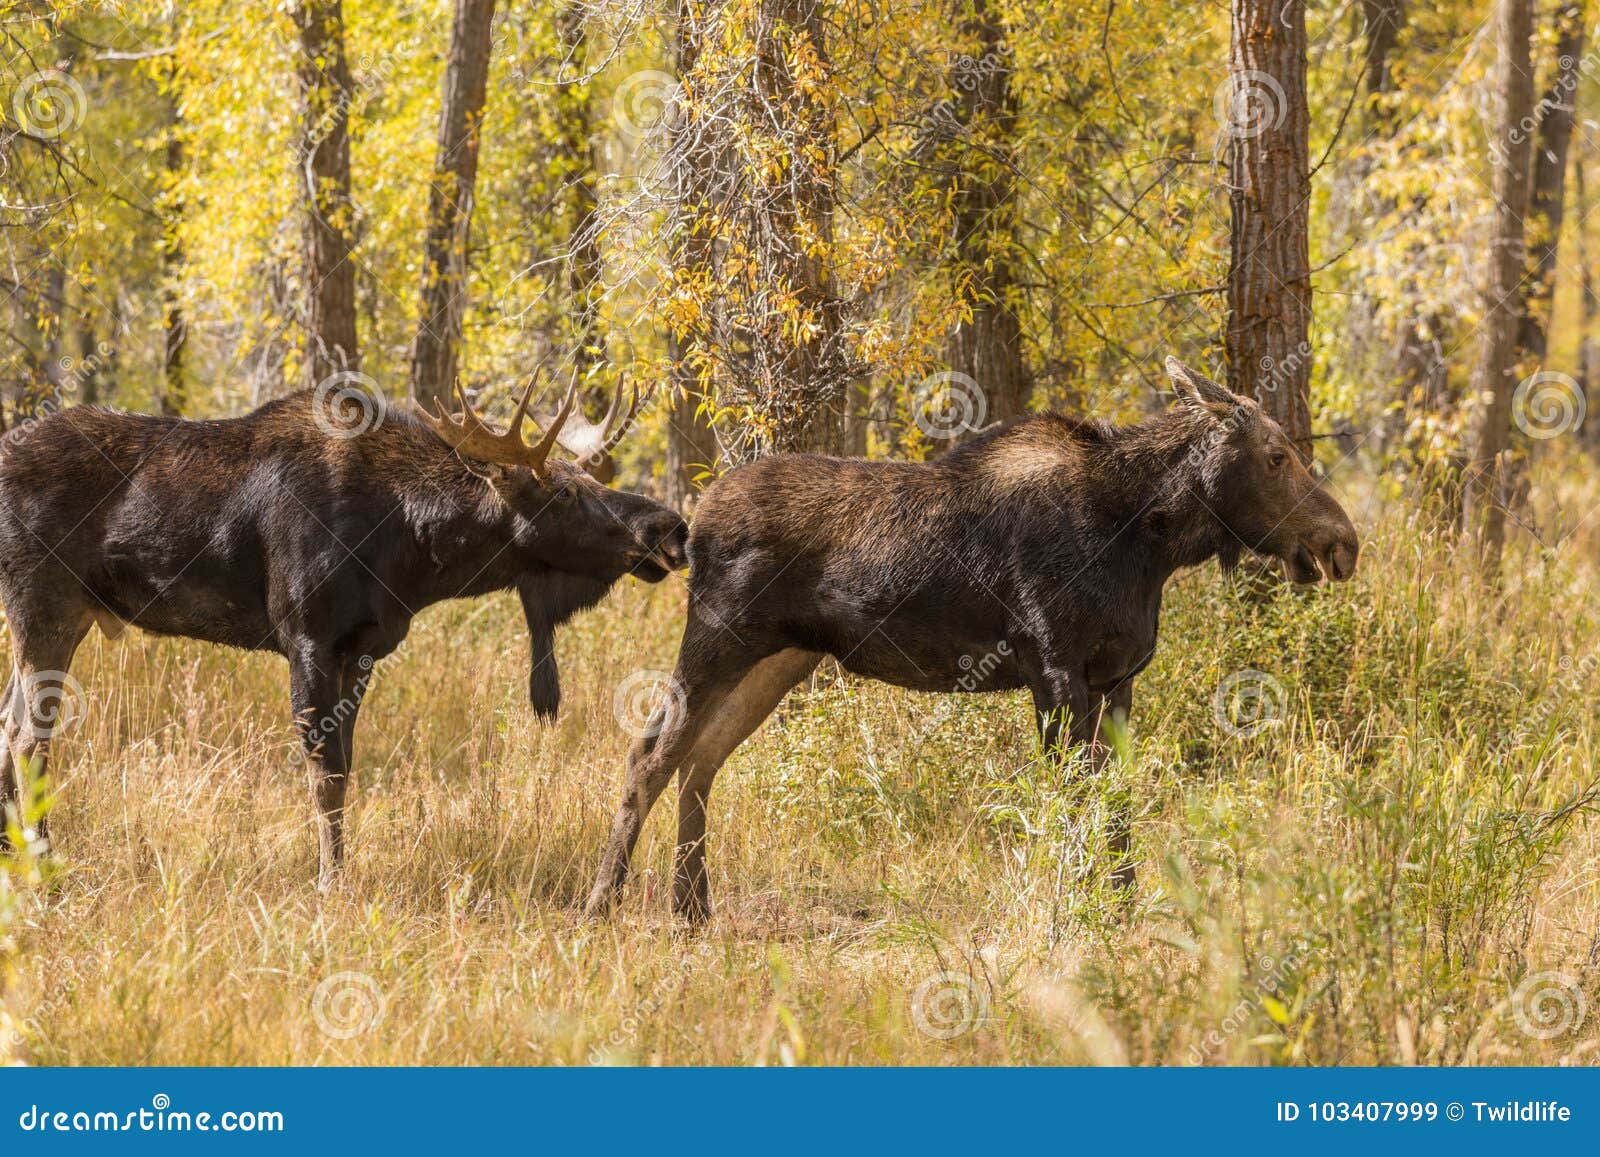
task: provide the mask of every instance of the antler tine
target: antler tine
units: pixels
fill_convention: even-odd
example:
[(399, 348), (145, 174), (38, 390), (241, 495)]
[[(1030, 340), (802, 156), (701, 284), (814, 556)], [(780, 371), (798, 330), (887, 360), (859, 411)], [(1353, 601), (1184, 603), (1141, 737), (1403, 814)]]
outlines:
[(471, 425), (476, 419), (461, 383), (457, 375), (453, 380), (451, 391), (459, 401), (464, 417), (458, 419), (452, 411), (447, 411), (444, 398), (435, 395), (429, 406), (422, 407), (422, 416), (441, 438), (455, 448), (462, 446), (470, 433)]
[(600, 428), (608, 436), (613, 429), (622, 405), (623, 392), (626, 384), (626, 378), (623, 374), (619, 379), (606, 413), (600, 423)]
[(621, 405), (624, 387), (628, 383), (625, 378), (619, 382), (614, 398), (613, 404), (605, 422), (606, 435), (599, 452), (608, 455), (621, 441), (631, 427), (643, 402), (649, 395), (649, 390), (641, 396), (637, 383), (632, 383), (631, 403), (621, 421), (612, 426), (615, 416)]
[[(427, 406), (422, 407), (424, 417), (437, 429), (442, 423), (453, 427), (457, 424), (450, 412), (446, 410), (443, 397), (435, 396)], [(455, 394), (465, 407), (465, 398), (461, 388), (459, 377), (453, 380), (451, 393)]]
[(524, 465), (538, 472), (542, 470), (544, 457), (539, 448), (530, 448), (522, 439), (521, 430), (538, 378), (537, 371), (529, 380), (508, 427), (504, 432), (497, 432), (486, 423), (474, 408), (458, 376), (453, 381), (453, 391), (459, 403), (460, 414), (446, 413), (442, 400), (436, 399), (432, 409), (423, 409), (422, 416), (438, 435), (461, 455), (503, 465)]
[(557, 444), (569, 452), (594, 478), (607, 483), (615, 470), (610, 455), (633, 424), (641, 406), (651, 393), (648, 389), (642, 396), (635, 384), (629, 403), (625, 404), (629, 383), (625, 376), (617, 383), (605, 417), (599, 422), (590, 422), (577, 404), (580, 372), (575, 368), (566, 399), (560, 412), (551, 419), (536, 411), (534, 416), (546, 430), (545, 443)]
[(578, 378), (575, 370), (563, 402), (555, 415), (548, 424), (541, 441), (529, 451), (532, 459), (529, 465), (537, 473), (543, 474), (545, 461), (558, 438), (562, 427), (573, 408), (577, 394)]
[(541, 374), (541, 367), (536, 367), (528, 379), (521, 398), (508, 425), (507, 437), (515, 439), (517, 443), (522, 444), (521, 431), (522, 425)]

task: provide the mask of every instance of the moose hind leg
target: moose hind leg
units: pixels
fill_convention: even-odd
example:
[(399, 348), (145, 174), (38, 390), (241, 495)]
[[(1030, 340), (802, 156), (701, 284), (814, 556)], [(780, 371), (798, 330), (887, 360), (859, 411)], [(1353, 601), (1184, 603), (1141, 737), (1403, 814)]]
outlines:
[(692, 750), (701, 733), (725, 697), (760, 658), (705, 640), (712, 645), (699, 647), (692, 641), (700, 637), (692, 617), (666, 702), (658, 706), (650, 722), (649, 732), (635, 743), (629, 753), (623, 795), (602, 854), (601, 864), (585, 906), (585, 918), (594, 919), (607, 915), (614, 908), (626, 881), (630, 856), (647, 815), (676, 770)]
[[(5, 792), (4, 803), (14, 803), (19, 824), (25, 826), (33, 785), (45, 777), (52, 740), (60, 724), (73, 722), (84, 706), (77, 701), (78, 689), (67, 670), (91, 622), (87, 617), (69, 624), (56, 620), (41, 626), (18, 613), (13, 616), (15, 659), (4, 702), (5, 764), (0, 786)], [(48, 818), (41, 816), (34, 821), (39, 839), (48, 841)]]
[(705, 723), (693, 747), (679, 769), (680, 788), (673, 900), (674, 912), (694, 925), (704, 922), (711, 914), (705, 859), (705, 811), (714, 778), (727, 757), (760, 726), (793, 687), (814, 671), (822, 655), (816, 652), (789, 649), (762, 660), (751, 669)]
[(11, 705), (16, 692), (17, 680), (14, 674), (7, 683), (0, 701), (0, 727), (4, 728), (5, 742), (0, 743), (0, 853), (12, 850), (10, 827), (14, 823), (20, 828), (23, 822), (22, 800), (9, 741)]

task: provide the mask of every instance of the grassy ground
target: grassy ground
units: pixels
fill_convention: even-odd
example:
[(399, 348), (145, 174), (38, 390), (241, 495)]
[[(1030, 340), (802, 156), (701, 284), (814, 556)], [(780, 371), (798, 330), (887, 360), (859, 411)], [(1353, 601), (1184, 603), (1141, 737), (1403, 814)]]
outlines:
[[(360, 725), (349, 881), (339, 894), (316, 894), (310, 806), (290, 730), (282, 661), (142, 637), (87, 642), (73, 671), (84, 687), (81, 717), (58, 746), (55, 838), (66, 869), (53, 887), (9, 896), (14, 969), (7, 997), (14, 1052), (37, 1063), (1361, 1063), (1595, 1063), (1600, 1035), (1600, 832), (1588, 813), (1600, 756), (1598, 563), (1600, 487), (1556, 463), (1534, 488), (1553, 497), (1531, 517), (1551, 550), (1519, 538), (1502, 600), (1379, 485), (1344, 495), (1370, 543), (1355, 584), (1251, 604), (1207, 567), (1170, 586), (1160, 654), (1139, 686), (1128, 758), (1104, 781), (1073, 787), (1039, 763), (1025, 696), (928, 697), (824, 674), (730, 760), (713, 799), (711, 861), (719, 920), (702, 936), (678, 934), (666, 912), (672, 807), (652, 817), (621, 919), (589, 928), (576, 915), (615, 798), (628, 737), (614, 718), (614, 691), (634, 670), (671, 668), (684, 586), (626, 586), (560, 636), (566, 702), (557, 727), (536, 726), (525, 704), (526, 641), (511, 597), (433, 609), (376, 678)], [(1121, 798), (1137, 806), (1138, 900), (1126, 918), (1099, 886), (1098, 819)]]

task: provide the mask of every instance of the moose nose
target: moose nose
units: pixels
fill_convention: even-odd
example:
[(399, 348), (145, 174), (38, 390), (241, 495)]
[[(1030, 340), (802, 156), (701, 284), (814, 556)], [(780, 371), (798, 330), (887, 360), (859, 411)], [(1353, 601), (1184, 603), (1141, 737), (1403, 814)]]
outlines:
[(682, 518), (670, 513), (655, 534), (655, 552), (674, 569), (681, 569), (689, 565), (686, 548), (688, 527)]
[(1322, 568), (1335, 583), (1342, 583), (1355, 575), (1355, 564), (1362, 548), (1356, 538), (1354, 530), (1342, 530), (1337, 532), (1322, 552)]
[(1327, 555), (1329, 577), (1336, 581), (1345, 581), (1353, 577), (1358, 564), (1359, 544), (1353, 533), (1347, 536), (1342, 535), (1335, 540)]

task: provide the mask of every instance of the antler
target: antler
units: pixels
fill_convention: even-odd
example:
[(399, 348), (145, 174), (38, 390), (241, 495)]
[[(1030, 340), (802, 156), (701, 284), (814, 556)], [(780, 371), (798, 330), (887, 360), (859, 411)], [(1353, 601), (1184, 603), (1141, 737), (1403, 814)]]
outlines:
[(609, 483), (615, 468), (610, 455), (632, 426), (640, 408), (649, 395), (648, 389), (642, 396), (636, 384), (632, 386), (630, 402), (624, 412), (623, 403), (624, 391), (629, 384), (624, 376), (618, 383), (606, 415), (600, 423), (590, 423), (578, 409), (567, 422), (557, 427), (559, 444), (576, 458), (595, 478)]
[(544, 477), (548, 455), (558, 439), (562, 426), (573, 410), (576, 396), (576, 379), (572, 384), (556, 415), (545, 426), (545, 433), (537, 445), (530, 447), (523, 440), (521, 430), (539, 375), (537, 369), (530, 378), (509, 424), (502, 434), (491, 429), (473, 409), (458, 378), (454, 383), (454, 390), (460, 403), (461, 415), (445, 414), (441, 403), (435, 412), (422, 411), (421, 416), (441, 439), (462, 455), (491, 463), (526, 466), (537, 475)]

